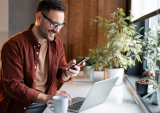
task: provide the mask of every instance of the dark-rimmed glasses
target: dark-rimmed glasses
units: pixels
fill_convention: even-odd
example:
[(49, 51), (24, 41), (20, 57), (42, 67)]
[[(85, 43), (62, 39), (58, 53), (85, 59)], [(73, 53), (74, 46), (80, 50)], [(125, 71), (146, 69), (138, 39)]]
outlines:
[(51, 22), (50, 27), (52, 28), (56, 28), (58, 25), (61, 30), (63, 28), (67, 25), (64, 23), (60, 24), (57, 22), (50, 20), (47, 16), (42, 13), (41, 13), (43, 16), (45, 18), (49, 21)]

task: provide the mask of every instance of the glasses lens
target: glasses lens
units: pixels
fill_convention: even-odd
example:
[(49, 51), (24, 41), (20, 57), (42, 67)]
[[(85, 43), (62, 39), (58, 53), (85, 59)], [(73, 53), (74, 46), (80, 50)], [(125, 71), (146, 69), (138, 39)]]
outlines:
[(58, 25), (61, 30), (65, 25), (66, 24), (63, 24), (51, 23), (51, 26), (52, 28), (56, 28)]

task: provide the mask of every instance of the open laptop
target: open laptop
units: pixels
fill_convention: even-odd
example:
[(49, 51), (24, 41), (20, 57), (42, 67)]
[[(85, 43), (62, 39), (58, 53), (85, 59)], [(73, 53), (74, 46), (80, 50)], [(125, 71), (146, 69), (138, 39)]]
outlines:
[(115, 84), (118, 79), (118, 77), (113, 78), (109, 79), (96, 82), (94, 84), (88, 94), (86, 98), (78, 97), (72, 99), (72, 103), (73, 104), (69, 105), (68, 109), (68, 113), (78, 113), (86, 110), (93, 107), (101, 104), (105, 102), (108, 96)]

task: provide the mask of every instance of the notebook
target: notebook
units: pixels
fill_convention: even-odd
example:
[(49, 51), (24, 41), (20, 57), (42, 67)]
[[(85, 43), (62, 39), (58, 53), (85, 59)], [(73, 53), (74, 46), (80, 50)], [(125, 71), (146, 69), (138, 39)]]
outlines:
[(72, 99), (72, 103), (73, 104), (69, 105), (68, 109), (68, 113), (78, 113), (84, 111), (88, 109), (96, 106), (101, 104), (105, 102), (107, 98), (115, 84), (118, 79), (118, 77), (113, 78), (95, 82), (88, 94), (86, 98), (81, 97), (77, 97)]

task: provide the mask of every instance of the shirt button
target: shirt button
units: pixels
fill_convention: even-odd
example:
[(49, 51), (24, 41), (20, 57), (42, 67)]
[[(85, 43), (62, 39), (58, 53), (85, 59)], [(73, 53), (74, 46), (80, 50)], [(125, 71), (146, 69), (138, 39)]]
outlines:
[(37, 66), (33, 67), (36, 68), (36, 67)]
[(40, 45), (37, 46), (40, 47)]
[(26, 109), (26, 107), (23, 108)]
[(35, 45), (34, 48), (36, 47)]
[(36, 80), (33, 81), (36, 82)]
[(39, 53), (38, 51), (37, 54)]

